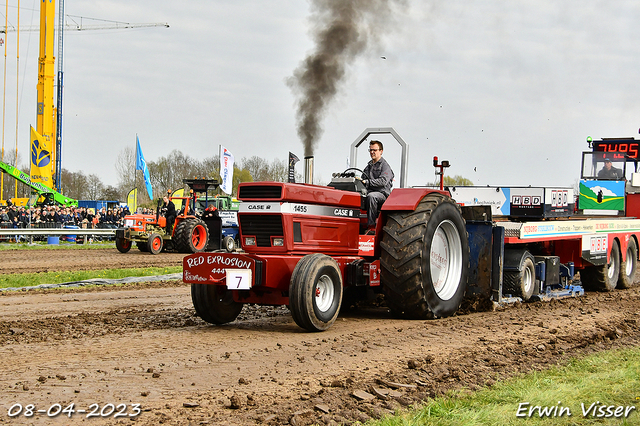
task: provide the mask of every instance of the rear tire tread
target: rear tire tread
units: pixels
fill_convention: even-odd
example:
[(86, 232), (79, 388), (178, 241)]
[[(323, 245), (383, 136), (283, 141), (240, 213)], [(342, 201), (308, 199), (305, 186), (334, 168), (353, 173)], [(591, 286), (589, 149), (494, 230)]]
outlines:
[[(458, 309), (466, 290), (466, 283), (469, 260), (468, 236), (460, 211), (460, 207), (444, 194), (433, 193), (425, 196), (414, 211), (390, 212), (383, 230), (381, 246), (382, 251), (381, 260), (381, 278), (387, 304), (393, 313), (403, 318), (422, 319), (452, 315)], [(460, 235), (462, 250), (462, 271), (458, 288), (450, 300), (443, 301), (432, 291), (431, 276), (424, 264), (430, 261), (424, 238), (431, 218), (439, 209), (443, 209), (443, 215), (451, 214), (451, 219)], [(455, 213), (449, 209), (455, 209)]]

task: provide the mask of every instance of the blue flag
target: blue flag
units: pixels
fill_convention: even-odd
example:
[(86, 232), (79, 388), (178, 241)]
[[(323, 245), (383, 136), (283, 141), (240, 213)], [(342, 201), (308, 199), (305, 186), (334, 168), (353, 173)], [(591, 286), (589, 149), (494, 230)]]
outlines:
[(144, 179), (149, 196), (151, 200), (153, 200), (152, 189), (149, 172), (144, 158), (142, 153), (138, 136), (136, 135), (137, 144), (136, 161), (136, 170), (143, 170)]

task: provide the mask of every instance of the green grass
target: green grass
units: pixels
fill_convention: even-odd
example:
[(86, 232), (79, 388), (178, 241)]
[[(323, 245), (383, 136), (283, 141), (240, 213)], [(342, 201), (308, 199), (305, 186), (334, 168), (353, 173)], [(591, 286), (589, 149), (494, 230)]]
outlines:
[(113, 241), (97, 242), (81, 244), (76, 244), (76, 243), (60, 241), (60, 244), (56, 245), (50, 245), (46, 242), (34, 242), (32, 245), (24, 242), (18, 243), (0, 242), (0, 251), (9, 250), (44, 250), (42, 249), (51, 250), (66, 249), (89, 250), (94, 249), (115, 248), (115, 244)]
[[(508, 425), (602, 425), (640, 425), (640, 348), (601, 352), (579, 360), (574, 360), (563, 366), (529, 374), (497, 383), (491, 387), (474, 393), (454, 392), (427, 402), (417, 410), (404, 412), (397, 416), (366, 423), (371, 426), (407, 426)], [(604, 418), (591, 415), (584, 416), (581, 404), (585, 404), (585, 411), (594, 403), (608, 406), (637, 407), (628, 416)], [(540, 415), (538, 409), (529, 417), (529, 409), (535, 406), (552, 408), (557, 407), (557, 414), (565, 407), (564, 416)], [(566, 407), (570, 410), (572, 416), (566, 415)], [(519, 408), (524, 416), (517, 416)]]
[(177, 273), (183, 272), (181, 266), (173, 267), (160, 267), (140, 268), (118, 269), (110, 269), (83, 271), (51, 272), (35, 273), (28, 273), (5, 275), (0, 275), (0, 288), (25, 287), (43, 284), (56, 284), (74, 281), (78, 281), (95, 278), (110, 279), (116, 279), (128, 277), (137, 277), (161, 275)]

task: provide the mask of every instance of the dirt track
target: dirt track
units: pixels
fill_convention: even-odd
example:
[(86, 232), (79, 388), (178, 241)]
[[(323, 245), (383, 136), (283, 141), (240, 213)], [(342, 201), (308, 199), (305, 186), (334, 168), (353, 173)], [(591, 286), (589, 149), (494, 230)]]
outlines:
[[(378, 417), (453, 388), (476, 388), (520, 371), (545, 368), (570, 356), (613, 347), (640, 344), (640, 288), (610, 293), (590, 294), (583, 298), (509, 306), (493, 312), (478, 312), (435, 321), (404, 321), (391, 318), (385, 308), (373, 307), (343, 314), (331, 329), (322, 333), (305, 333), (294, 324), (286, 308), (259, 308), (246, 306), (237, 322), (221, 327), (209, 326), (193, 314), (188, 287), (181, 283), (160, 283), (109, 289), (0, 294), (0, 355), (4, 367), (0, 371), (0, 424), (77, 424), (90, 421), (86, 413), (52, 419), (46, 413), (8, 418), (8, 409), (18, 403), (46, 410), (75, 403), (75, 409), (89, 409), (90, 404), (125, 404), (126, 413), (133, 413), (132, 403), (140, 404), (143, 412), (135, 418), (135, 424), (200, 424), (223, 425), (279, 424), (296, 425), (350, 423)], [(79, 251), (77, 255), (101, 269), (118, 265), (123, 257), (114, 250), (113, 257), (100, 250)], [(168, 258), (132, 253), (126, 264), (164, 261)], [(130, 419), (108, 416), (95, 424), (132, 424)], [(34, 252), (12, 252), (11, 266), (21, 263), (16, 253), (24, 253), (24, 262), (32, 262)], [(71, 253), (56, 251), (67, 264), (80, 265)], [(0, 252), (4, 272), (5, 252)], [(636, 395), (629, 395), (631, 405)]]

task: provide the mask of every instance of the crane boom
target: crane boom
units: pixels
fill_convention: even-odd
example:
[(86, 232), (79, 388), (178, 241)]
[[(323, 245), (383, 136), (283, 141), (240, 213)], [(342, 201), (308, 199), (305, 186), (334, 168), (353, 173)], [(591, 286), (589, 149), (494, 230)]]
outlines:
[(11, 165), (0, 161), (0, 171), (4, 172), (26, 185), (31, 189), (31, 193), (44, 197), (49, 195), (54, 203), (66, 206), (78, 206), (78, 201), (62, 194), (38, 182), (33, 182), (28, 174), (23, 172)]
[[(87, 25), (82, 23), (78, 24), (76, 23), (72, 24), (68, 23), (63, 26), (63, 31), (77, 31), (100, 30), (123, 29), (145, 28), (156, 27), (162, 27), (169, 28), (169, 23), (137, 23), (115, 22), (107, 24), (91, 24)], [(40, 26), (26, 26), (19, 28), (21, 32), (40, 31)], [(13, 32), (17, 31), (18, 27), (9, 27), (5, 28), (1, 28), (0, 33)], [(60, 28), (56, 25), (55, 29), (56, 31)]]

